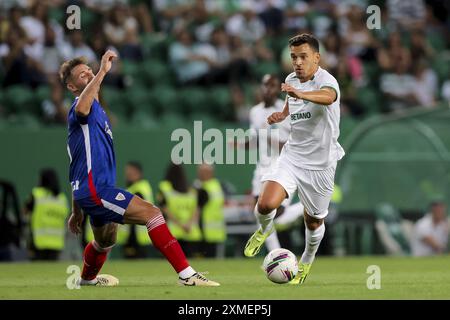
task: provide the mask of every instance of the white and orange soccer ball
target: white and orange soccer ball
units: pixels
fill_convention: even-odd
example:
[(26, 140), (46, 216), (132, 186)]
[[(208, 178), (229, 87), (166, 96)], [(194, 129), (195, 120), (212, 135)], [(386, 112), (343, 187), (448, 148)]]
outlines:
[(275, 249), (268, 253), (265, 258), (263, 264), (263, 268), (265, 272), (268, 279), (275, 283), (280, 284), (288, 283), (290, 281), (295, 277), (298, 272), (298, 265), (296, 256), (292, 252), (288, 250), (283, 248), (278, 248), (280, 249)]

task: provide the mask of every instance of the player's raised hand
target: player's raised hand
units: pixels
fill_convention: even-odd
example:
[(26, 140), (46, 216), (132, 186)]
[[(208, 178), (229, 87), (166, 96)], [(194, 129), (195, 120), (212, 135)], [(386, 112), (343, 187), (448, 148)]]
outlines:
[(282, 122), (286, 117), (287, 115), (285, 113), (281, 112), (273, 112), (267, 119), (267, 121), (269, 125), (276, 123)]
[(75, 234), (80, 234), (82, 230), (81, 229), (82, 222), (84, 217), (83, 214), (78, 214), (72, 213), (68, 221), (68, 227), (71, 232)]
[(300, 91), (296, 89), (290, 85), (282, 82), (281, 87), (282, 92), (286, 92), (289, 96), (296, 98), (301, 99), (300, 95)]
[(102, 55), (100, 70), (106, 73), (111, 69), (112, 64), (112, 60), (118, 57), (116, 53), (115, 52), (111, 50), (107, 50), (103, 56)]

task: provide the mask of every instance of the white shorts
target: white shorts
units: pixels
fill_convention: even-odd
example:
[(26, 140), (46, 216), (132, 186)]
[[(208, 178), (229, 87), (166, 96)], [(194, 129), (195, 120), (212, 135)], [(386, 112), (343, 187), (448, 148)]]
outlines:
[[(255, 171), (253, 176), (252, 183), (252, 196), (257, 197), (261, 194), (264, 181), (262, 179), (263, 177), (264, 176)], [(289, 206), (292, 200), (292, 196), (287, 198), (282, 201), (281, 206), (284, 206), (285, 208)]]
[(337, 162), (332, 166), (323, 170), (310, 170), (297, 167), (293, 165), (284, 157), (280, 157), (271, 171), (263, 176), (262, 181), (274, 181), (280, 184), (285, 190), (290, 199), (297, 190), (300, 201), (305, 207), (307, 214), (316, 219), (324, 219), (328, 213), (328, 209), (332, 196), (334, 185), (334, 178)]

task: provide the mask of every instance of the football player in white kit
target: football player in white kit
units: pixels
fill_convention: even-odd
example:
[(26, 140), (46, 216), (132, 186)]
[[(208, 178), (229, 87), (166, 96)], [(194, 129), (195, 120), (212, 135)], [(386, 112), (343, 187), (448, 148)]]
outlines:
[[(278, 123), (268, 124), (267, 119), (272, 113), (283, 111), (284, 105), (284, 101), (278, 98), (280, 91), (280, 81), (278, 77), (270, 74), (263, 75), (261, 86), (262, 96), (262, 101), (251, 108), (249, 116), (250, 120), (250, 127), (253, 138), (257, 138), (259, 130), (266, 130), (267, 137), (271, 136), (271, 140), (268, 144), (267, 148), (260, 149), (259, 159), (254, 172), (252, 182), (252, 195), (255, 200), (255, 206), (262, 189), (262, 178), (265, 173), (269, 172), (276, 163), (281, 149), (288, 139), (290, 132), (290, 122), (288, 118)], [(287, 224), (297, 219), (303, 212), (303, 207), (300, 203), (293, 205), (296, 207), (287, 209), (292, 199), (287, 197), (277, 209), (276, 217), (283, 216), (280, 220)], [(265, 242), (268, 252), (281, 247), (280, 243), (275, 229), (267, 238)], [(278, 130), (277, 135), (273, 135), (274, 129)], [(278, 222), (278, 217), (275, 221), (275, 226)], [(258, 141), (263, 144), (266, 141)]]
[(254, 257), (259, 251), (266, 238), (274, 231), (274, 224), (273, 220), (277, 209), (286, 197), (290, 198), (296, 190), (304, 207), (305, 235), (305, 248), (299, 263), (299, 272), (291, 282), (293, 284), (302, 284), (308, 275), (316, 253), (325, 232), (324, 218), (327, 216), (334, 185), (334, 177), (337, 163), (345, 154), (337, 140), (339, 135), (340, 107), (339, 102), (340, 96), (339, 86), (335, 78), (319, 66), (320, 57), (318, 40), (309, 34), (301, 34), (289, 39), (290, 53), (294, 72), (288, 75), (285, 81), (281, 86), (282, 91), (287, 93), (285, 105), (282, 112), (275, 112), (267, 118), (269, 124), (278, 123), (289, 117), (291, 124), (291, 133), (273, 169), (263, 177), (263, 189), (255, 209), (255, 214), (261, 227), (249, 239), (244, 250), (244, 255), (248, 257)]

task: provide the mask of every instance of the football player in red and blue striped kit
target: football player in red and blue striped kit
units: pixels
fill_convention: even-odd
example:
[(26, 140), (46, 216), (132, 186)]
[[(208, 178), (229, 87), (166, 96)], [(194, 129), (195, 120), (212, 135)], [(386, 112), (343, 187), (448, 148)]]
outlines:
[(70, 169), (69, 176), (73, 194), (72, 205), (72, 213), (69, 219), (69, 229), (76, 234), (81, 232), (81, 224), (85, 213), (89, 215), (95, 239), (87, 245), (84, 251), (83, 269), (79, 283), (83, 285), (94, 285), (113, 286), (119, 283), (118, 279), (110, 275), (98, 274), (116, 240), (118, 224), (133, 224), (146, 225), (153, 244), (167, 259), (178, 274), (180, 284), (192, 286), (218, 286), (218, 283), (207, 279), (190, 266), (178, 242), (172, 235), (167, 227), (165, 220), (159, 208), (124, 190), (116, 187), (116, 167), (111, 124), (99, 101), (98, 97), (100, 86), (105, 76), (111, 68), (113, 59), (117, 59), (116, 53), (110, 50), (103, 55), (99, 72), (95, 76), (83, 58), (76, 58), (63, 63), (60, 69), (60, 76), (63, 83), (76, 97), (68, 116), (68, 150), (70, 161)]

